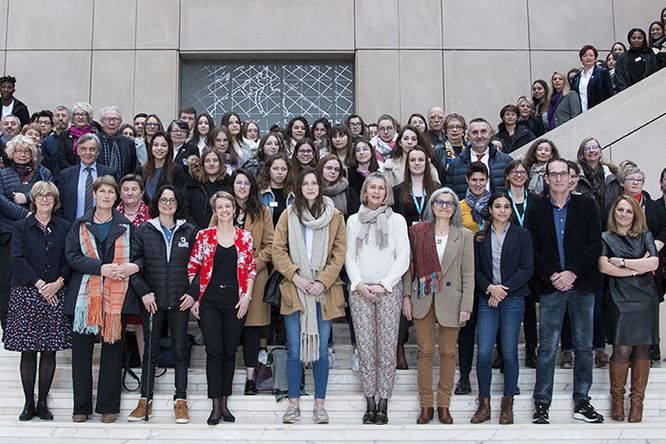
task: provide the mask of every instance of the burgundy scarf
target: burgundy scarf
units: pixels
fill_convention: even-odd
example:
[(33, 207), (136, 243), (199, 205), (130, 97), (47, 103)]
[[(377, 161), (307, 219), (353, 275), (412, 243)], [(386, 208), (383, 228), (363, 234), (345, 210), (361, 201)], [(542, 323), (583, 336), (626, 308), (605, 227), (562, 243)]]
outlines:
[(89, 123), (82, 128), (79, 128), (74, 125), (70, 127), (69, 131), (72, 136), (73, 140), (72, 151), (74, 154), (78, 154), (77, 151), (77, 143), (79, 138), (84, 135), (93, 132), (93, 126)]
[(427, 222), (422, 222), (409, 227), (409, 235), (412, 253), (414, 269), (414, 273), (418, 279), (418, 289), (417, 298), (422, 299), (427, 293), (435, 293), (441, 290), (443, 276), (435, 242), (435, 233), (434, 224)]

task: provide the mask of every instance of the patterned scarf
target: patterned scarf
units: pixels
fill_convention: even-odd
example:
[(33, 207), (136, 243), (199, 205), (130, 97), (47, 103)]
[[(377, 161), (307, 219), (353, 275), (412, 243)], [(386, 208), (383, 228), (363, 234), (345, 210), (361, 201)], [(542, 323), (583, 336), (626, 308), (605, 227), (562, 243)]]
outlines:
[(594, 169), (585, 162), (580, 162), (580, 165), (583, 171), (584, 176), (588, 179), (591, 185), (594, 196), (597, 201), (603, 204), (604, 200), (605, 190), (605, 174), (602, 162), (601, 164), (600, 162)]
[(530, 177), (528, 186), (528, 190), (539, 195), (539, 196), (543, 196), (544, 192), (544, 178), (545, 174), (546, 164), (540, 166), (536, 163), (531, 166), (530, 171)]
[(484, 221), (489, 217), (488, 207), (488, 203), (490, 198), (490, 192), (486, 190), (483, 195), (479, 197), (473, 194), (469, 188), (468, 188), (465, 196), (465, 200), (469, 206), (472, 210), (472, 215), (473, 219), (479, 226), (483, 226)]
[[(315, 219), (307, 209), (300, 220), (293, 206), (288, 207), (288, 238), (290, 250), (290, 255), (294, 264), (298, 267), (300, 276), (313, 282), (325, 266), (328, 253), (329, 233), (329, 226), (333, 216), (334, 208), (333, 203), (330, 198), (324, 196), (325, 209), (322, 215)], [(299, 299), (304, 308), (300, 316), (301, 336), (300, 358), (302, 362), (315, 362), (319, 360), (319, 338), (317, 316), (317, 302), (325, 304), (325, 293), (314, 296), (304, 293), (301, 289), (297, 288)], [(309, 257), (304, 235), (303, 227), (313, 229), (313, 241), (311, 258)]]
[(111, 136), (101, 131), (100, 135), (100, 139), (102, 147), (101, 151), (102, 163), (113, 170), (116, 181), (120, 181), (122, 177), (122, 155), (118, 144), (118, 140), (121, 135), (118, 132), (115, 136)]
[(83, 127), (79, 128), (73, 125), (69, 128), (70, 135), (72, 136), (73, 141), (72, 148), (72, 152), (77, 155), (77, 147), (78, 139), (82, 136), (93, 132), (93, 126), (89, 123)]
[(366, 205), (362, 205), (357, 213), (361, 226), (356, 238), (356, 249), (359, 251), (363, 244), (369, 242), (369, 231), (372, 224), (376, 225), (376, 240), (377, 246), (381, 249), (387, 248), (388, 242), (388, 220), (393, 213), (392, 209), (388, 206), (383, 205), (374, 210), (370, 210)]
[[(131, 222), (133, 227), (137, 228), (143, 223), (150, 220), (149, 207), (142, 201), (141, 201), (138, 209), (136, 214), (134, 218)], [(121, 202), (116, 208), (121, 214), (126, 215), (126, 210), (124, 202)]]
[(435, 243), (435, 229), (434, 224), (427, 222), (422, 222), (409, 227), (409, 235), (412, 253), (414, 271), (418, 281), (417, 299), (422, 299), (427, 294), (436, 293), (442, 289), (443, 274), (441, 268), (439, 257)]
[[(80, 285), (76, 303), (73, 330), (78, 333), (85, 334), (101, 334), (105, 343), (113, 343), (121, 339), (122, 329), (121, 315), (129, 281), (129, 277), (119, 281), (97, 275), (84, 274)], [(113, 263), (118, 264), (128, 263), (130, 256), (130, 225), (124, 224), (125, 232), (114, 242), (114, 256)], [(81, 223), (79, 230), (79, 239), (83, 255), (100, 261), (96, 240), (91, 234), (87, 223)]]

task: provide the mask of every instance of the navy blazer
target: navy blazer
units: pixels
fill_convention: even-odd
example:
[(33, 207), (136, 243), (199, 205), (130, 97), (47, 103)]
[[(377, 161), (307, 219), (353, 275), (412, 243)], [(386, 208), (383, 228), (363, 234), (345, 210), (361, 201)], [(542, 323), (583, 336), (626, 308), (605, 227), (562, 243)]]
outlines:
[[(58, 186), (60, 198), (60, 208), (57, 213), (66, 220), (71, 223), (75, 221), (76, 217), (77, 202), (79, 173), (80, 165), (76, 164), (61, 171)], [(97, 163), (97, 177), (108, 175), (113, 176), (113, 170), (106, 166)]]
[(557, 291), (550, 281), (550, 276), (554, 273), (566, 270), (572, 271), (577, 277), (574, 283), (574, 289), (589, 292), (595, 291), (600, 284), (601, 275), (598, 269), (598, 261), (601, 251), (601, 226), (598, 208), (593, 199), (580, 195), (571, 194), (567, 209), (567, 217), (564, 236), (565, 268), (561, 270), (551, 201), (549, 196), (544, 197), (534, 203), (529, 207), (524, 226), (531, 232), (534, 251), (534, 268), (538, 294), (553, 293)]
[[(501, 284), (509, 288), (507, 297), (523, 297), (531, 293), (528, 283), (532, 277), (534, 268), (534, 262), (532, 240), (529, 231), (510, 222), (502, 247), (501, 262)], [(477, 241), (482, 232), (476, 233), (474, 245), (475, 269), (475, 282), (477, 291), (485, 295), (487, 287), (493, 283), (492, 246), (490, 230), (483, 241)]]
[[(607, 69), (595, 66), (587, 86), (588, 110), (609, 98), (613, 95), (613, 87), (609, 72)], [(574, 78), (572, 84), (572, 90), (576, 91), (580, 95), (579, 87), (582, 70)]]

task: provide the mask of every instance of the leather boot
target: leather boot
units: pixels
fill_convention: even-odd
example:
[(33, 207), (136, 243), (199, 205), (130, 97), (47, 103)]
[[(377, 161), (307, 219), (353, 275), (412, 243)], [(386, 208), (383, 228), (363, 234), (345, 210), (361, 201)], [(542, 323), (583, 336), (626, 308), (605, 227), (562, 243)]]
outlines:
[(479, 424), (487, 421), (491, 419), (491, 414), (490, 397), (484, 396), (479, 396), (478, 401), (478, 407), (475, 413), (470, 420), (470, 423), (475, 424)]
[(396, 369), (401, 370), (405, 370), (409, 369), (405, 354), (404, 346), (403, 344), (399, 344), (397, 348), (396, 363)]
[(416, 423), (419, 424), (427, 424), (433, 419), (434, 415), (434, 408), (432, 407), (421, 407), (421, 410), (419, 415), (417, 418)]
[(514, 424), (513, 406), (514, 402), (514, 396), (503, 396), (501, 399), (501, 409), (500, 413), (499, 424), (504, 425)]
[(615, 421), (624, 421), (625, 417), (624, 406), (624, 399), (627, 376), (629, 367), (629, 363), (617, 363), (610, 360), (610, 384), (611, 406), (611, 418)]
[(643, 405), (645, 391), (648, 381), (651, 364), (651, 360), (647, 359), (632, 359), (631, 374), (630, 403), (630, 408), (628, 416), (628, 422), (633, 423), (642, 421)]
[(440, 423), (445, 424), (453, 424), (453, 419), (450, 413), (449, 408), (442, 407), (438, 407), (437, 409), (438, 413), (438, 419)]

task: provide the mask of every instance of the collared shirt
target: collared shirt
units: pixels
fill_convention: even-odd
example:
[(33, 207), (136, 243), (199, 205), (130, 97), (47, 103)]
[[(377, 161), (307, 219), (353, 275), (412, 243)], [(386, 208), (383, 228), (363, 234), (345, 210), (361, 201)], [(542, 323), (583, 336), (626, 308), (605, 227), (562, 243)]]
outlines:
[(581, 101), (581, 106), (582, 112), (588, 111), (588, 97), (587, 90), (588, 84), (593, 74), (594, 68), (590, 68), (586, 73), (583, 69), (580, 74), (579, 85), (579, 94)]
[(503, 244), (510, 225), (509, 222), (504, 229), (497, 233), (492, 226), (490, 229), (492, 254), (493, 284), (502, 284), (501, 267), (501, 260)]
[[(86, 170), (86, 165), (80, 163), (79, 175), (78, 176), (77, 196), (77, 200), (76, 217), (77, 219), (83, 215), (85, 211), (85, 193), (86, 181), (88, 172)], [(93, 181), (97, 179), (97, 175), (96, 162), (91, 165), (90, 164)], [(93, 197), (93, 207), (95, 204), (95, 200)]]
[(552, 207), (554, 224), (559, 256), (560, 267), (562, 271), (565, 270), (565, 263), (564, 238), (567, 216), (568, 204), (571, 196), (569, 195), (566, 202), (562, 208), (558, 207), (554, 200), (550, 196), (550, 200)]
[(489, 158), (490, 149), (487, 147), (485, 151), (481, 154), (477, 153), (474, 149), (470, 149), (470, 156), (471, 162), (476, 162), (478, 161), (483, 163), (487, 167), (488, 171), (488, 179), (486, 187), (487, 191), (491, 191), (491, 186)]

